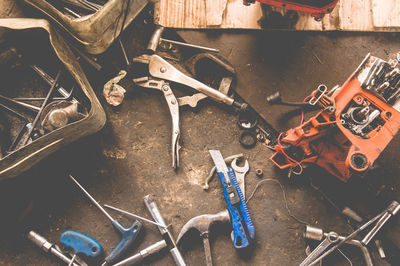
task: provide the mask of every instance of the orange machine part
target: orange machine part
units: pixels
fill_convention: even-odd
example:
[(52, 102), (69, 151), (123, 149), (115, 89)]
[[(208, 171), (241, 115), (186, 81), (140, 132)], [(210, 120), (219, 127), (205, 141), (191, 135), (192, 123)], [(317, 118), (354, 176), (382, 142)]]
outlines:
[[(294, 168), (300, 164), (309, 163), (314, 163), (325, 169), (330, 173), (346, 183), (354, 172), (362, 173), (372, 166), (374, 162), (389, 143), (400, 128), (400, 113), (372, 93), (361, 88), (360, 82), (354, 73), (344, 84), (341, 88), (337, 90), (329, 97), (324, 96), (325, 100), (329, 99), (335, 108), (334, 112), (329, 113), (327, 109), (320, 111), (317, 115), (295, 128), (288, 130), (275, 148), (276, 151), (270, 159), (281, 169)], [(381, 118), (384, 122), (383, 125), (378, 125), (375, 129), (368, 133), (367, 139), (354, 134), (348, 129), (343, 126), (341, 122), (341, 115), (353, 100), (355, 103), (365, 100), (381, 111)]]
[[(322, 1), (325, 2), (321, 4), (321, 1), (313, 1), (309, 0), (307, 1), (301, 0), (303, 1), (295, 0), (255, 0), (257, 1), (268, 5), (277, 6), (292, 10), (310, 13), (314, 18), (319, 19), (323, 18), (326, 13), (330, 13), (334, 8), (338, 2), (338, 0)], [(244, 3), (253, 3), (256, 1), (254, 0), (244, 0)]]

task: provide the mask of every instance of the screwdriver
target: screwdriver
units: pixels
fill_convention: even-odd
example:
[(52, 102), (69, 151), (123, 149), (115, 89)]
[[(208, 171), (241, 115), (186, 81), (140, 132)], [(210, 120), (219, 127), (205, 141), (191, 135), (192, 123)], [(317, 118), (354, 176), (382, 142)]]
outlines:
[(139, 221), (135, 220), (130, 227), (126, 228), (124, 227), (105, 210), (78, 182), (72, 175), (68, 175), (75, 183), (98, 208), (102, 211), (111, 222), (113, 227), (121, 234), (121, 240), (108, 256), (105, 259), (103, 265), (110, 264), (116, 261), (119, 257), (123, 255), (134, 242), (141, 229), (142, 225)]
[(65, 255), (59, 250), (58, 250), (54, 244), (49, 242), (45, 238), (34, 231), (29, 231), (28, 235), (27, 233), (27, 238), (42, 249), (47, 253), (51, 253), (64, 262), (68, 264), (70, 264), (74, 266), (78, 266), (80, 265), (76, 263)]
[(65, 247), (73, 251), (74, 254), (71, 261), (68, 265), (72, 265), (72, 263), (75, 259), (77, 255), (83, 255), (87, 258), (94, 260), (101, 256), (103, 251), (101, 245), (97, 241), (90, 237), (82, 233), (68, 230), (62, 233), (60, 237), (60, 243)]

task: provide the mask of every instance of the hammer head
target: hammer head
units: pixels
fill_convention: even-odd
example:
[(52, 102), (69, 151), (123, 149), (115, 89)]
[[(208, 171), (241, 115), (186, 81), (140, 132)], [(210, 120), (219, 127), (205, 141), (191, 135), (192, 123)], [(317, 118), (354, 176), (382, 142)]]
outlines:
[(208, 214), (197, 216), (191, 219), (182, 227), (181, 231), (178, 236), (177, 241), (178, 245), (180, 243), (179, 242), (182, 238), (188, 231), (192, 229), (196, 229), (200, 234), (203, 237), (208, 237), (209, 227), (210, 229), (211, 225), (217, 222), (225, 223), (230, 222), (230, 216), (228, 210), (223, 211), (216, 214)]

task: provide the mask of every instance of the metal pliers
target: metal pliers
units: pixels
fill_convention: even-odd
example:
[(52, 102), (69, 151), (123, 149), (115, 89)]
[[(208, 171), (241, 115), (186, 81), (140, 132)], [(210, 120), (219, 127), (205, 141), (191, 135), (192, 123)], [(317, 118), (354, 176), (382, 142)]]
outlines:
[[(179, 125), (179, 106), (186, 105), (193, 107), (195, 107), (200, 100), (205, 98), (208, 96), (218, 102), (222, 102), (230, 106), (234, 106), (243, 109), (247, 109), (247, 104), (237, 102), (233, 99), (220, 91), (210, 87), (199, 81), (186, 75), (180, 71), (171, 64), (156, 54), (150, 55), (145, 54), (133, 59), (133, 63), (139, 63), (148, 65), (149, 76), (133, 79), (133, 82), (137, 85), (147, 88), (159, 90), (163, 92), (169, 107), (172, 119), (172, 166), (176, 169), (179, 165), (179, 138), (180, 134)], [(169, 85), (169, 82), (173, 82), (185, 85), (199, 92), (189, 96), (182, 97), (177, 99), (174, 95)]]
[(173, 93), (168, 82), (166, 82), (163, 80), (150, 79), (149, 77), (140, 78), (134, 79), (135, 84), (143, 87), (148, 88), (154, 89), (162, 91), (167, 102), (170, 112), (172, 120), (172, 166), (175, 170), (179, 165), (179, 150), (181, 147), (179, 144), (180, 135), (179, 122), (179, 105), (177, 99)]

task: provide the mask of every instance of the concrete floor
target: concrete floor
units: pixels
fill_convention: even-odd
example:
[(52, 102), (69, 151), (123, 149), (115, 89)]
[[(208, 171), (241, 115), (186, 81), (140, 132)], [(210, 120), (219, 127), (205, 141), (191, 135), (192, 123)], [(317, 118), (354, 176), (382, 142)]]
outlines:
[[(77, 230), (98, 240), (108, 254), (120, 239), (109, 221), (67, 178), (68, 173), (73, 174), (98, 202), (115, 206), (145, 217), (150, 217), (143, 203), (143, 197), (148, 194), (153, 195), (167, 223), (171, 223), (173, 235), (177, 236), (182, 226), (192, 217), (203, 214), (219, 212), (225, 208), (221, 185), (216, 178), (206, 193), (201, 187), (213, 164), (207, 150), (219, 148), (224, 156), (243, 152), (249, 160), (251, 169), (246, 178), (246, 194), (250, 194), (260, 179), (255, 175), (255, 169), (264, 169), (264, 177), (279, 180), (284, 187), (292, 214), (310, 224), (345, 234), (353, 231), (346, 220), (311, 184), (319, 187), (340, 206), (350, 205), (368, 219), (386, 207), (388, 200), (399, 199), (399, 166), (395, 157), (400, 144), (397, 136), (380, 158), (383, 166), (364, 179), (353, 178), (349, 184), (344, 184), (319, 169), (311, 167), (303, 176), (289, 179), (268, 161), (272, 153), (267, 147), (261, 144), (250, 150), (243, 149), (238, 142), (239, 131), (234, 111), (206, 99), (197, 110), (181, 108), (180, 116), (182, 140), (181, 165), (177, 173), (172, 169), (170, 151), (170, 116), (164, 98), (157, 92), (135, 87), (127, 80), (124, 85), (128, 92), (121, 108), (110, 108), (101, 95), (102, 84), (118, 70), (121, 62), (117, 56), (101, 75), (89, 69), (88, 76), (107, 114), (107, 123), (104, 129), (57, 152), (20, 177), (2, 182), (0, 189), (2, 220), (0, 246), (0, 265), (59, 265), (57, 260), (43, 253), (24, 238), (24, 233), (31, 228), (56, 243), (64, 230)], [(301, 100), (317, 85), (324, 82), (329, 86), (343, 82), (368, 52), (386, 59), (387, 54), (398, 51), (398, 34), (300, 33), (287, 32), (276, 33), (213, 31), (212, 33), (198, 32), (179, 32), (186, 41), (219, 48), (238, 70), (236, 90), (269, 122), (280, 131), (298, 123), (298, 117), (287, 119), (282, 114), (291, 109), (266, 106), (264, 98), (276, 88), (282, 89), (282, 93), (289, 100)], [(297, 265), (304, 259), (306, 243), (302, 235), (305, 226), (289, 217), (284, 205), (282, 192), (276, 183), (267, 183), (262, 185), (248, 205), (256, 228), (256, 238), (253, 253), (247, 257), (241, 257), (234, 249), (231, 242), (229, 226), (215, 226), (211, 232), (211, 246), (215, 265)], [(124, 37), (130, 57), (140, 55), (152, 31), (138, 23), (129, 28)], [(375, 265), (398, 265), (395, 256), (400, 246), (399, 218), (396, 217), (385, 236), (386, 243), (393, 244), (394, 255), (386, 261), (380, 260), (375, 247), (370, 248)], [(200, 238), (193, 234), (191, 242), (181, 250), (188, 265), (205, 265), (204, 251)], [(132, 254), (161, 239), (158, 228), (145, 222), (141, 240), (128, 254)], [(144, 262), (148, 265), (174, 265), (172, 258), (167, 251)], [(358, 250), (342, 248), (355, 265), (364, 265), (361, 254)], [(326, 265), (345, 265), (349, 264), (342, 256), (335, 254)], [(133, 221), (116, 213), (109, 212), (126, 226)], [(377, 197), (373, 195), (383, 182), (387, 188)]]

